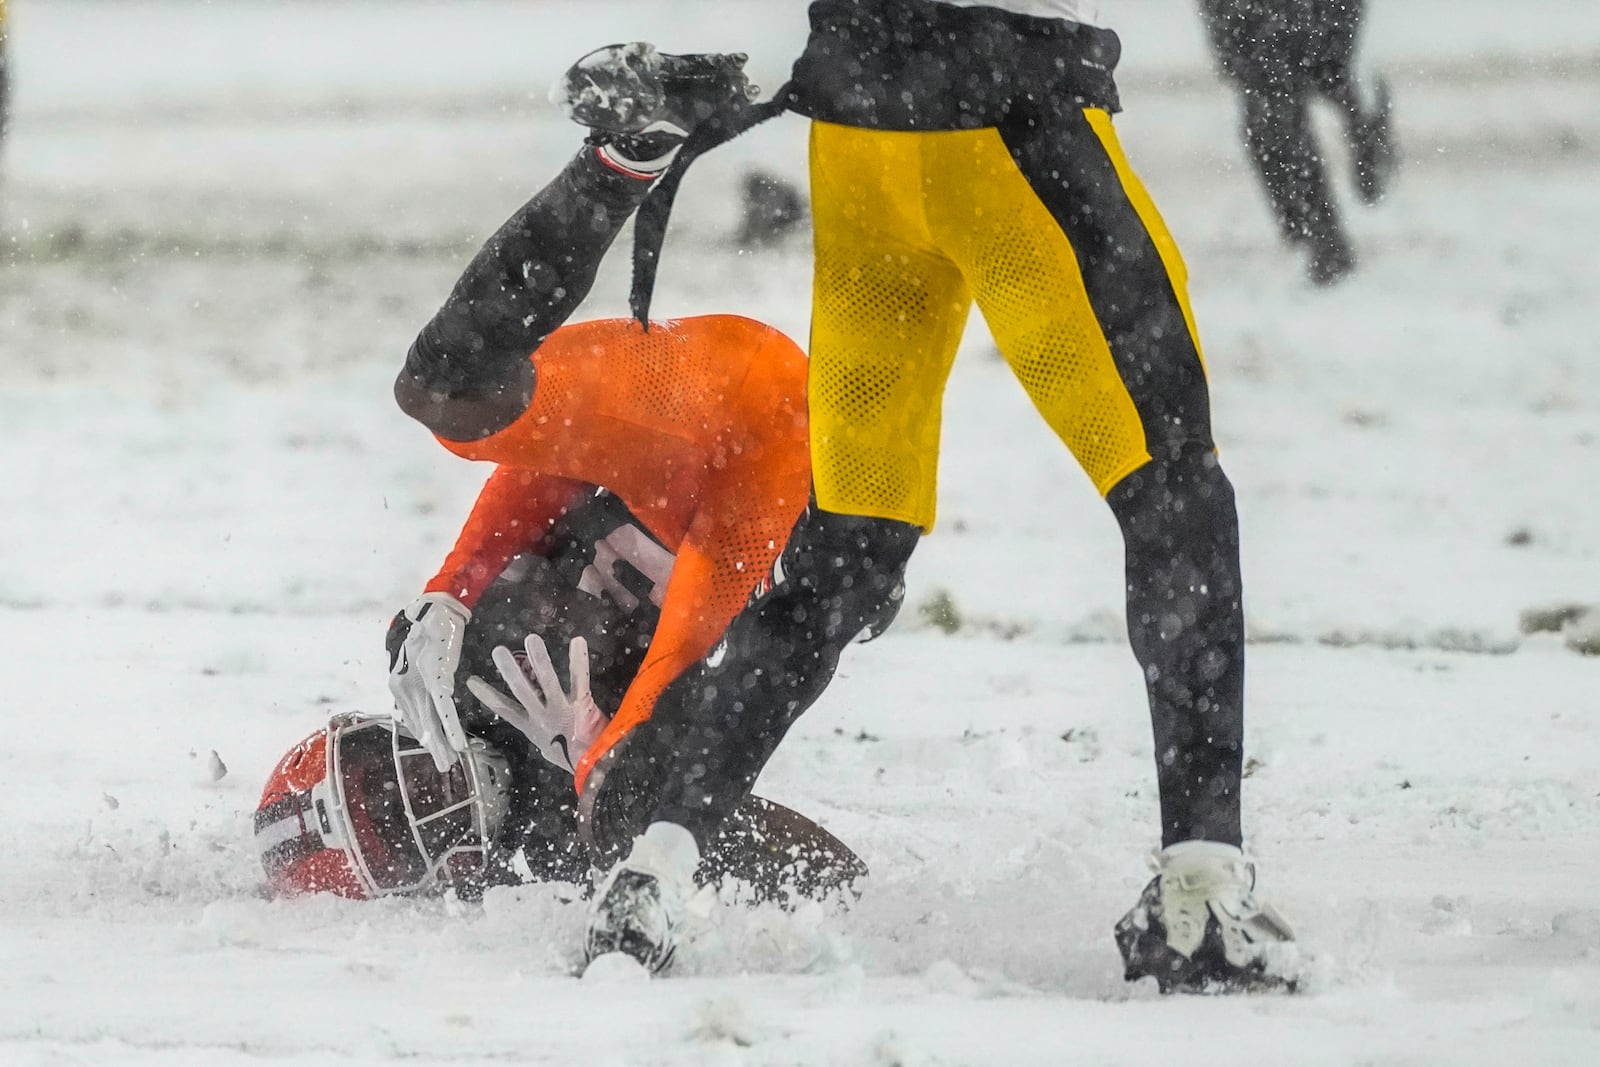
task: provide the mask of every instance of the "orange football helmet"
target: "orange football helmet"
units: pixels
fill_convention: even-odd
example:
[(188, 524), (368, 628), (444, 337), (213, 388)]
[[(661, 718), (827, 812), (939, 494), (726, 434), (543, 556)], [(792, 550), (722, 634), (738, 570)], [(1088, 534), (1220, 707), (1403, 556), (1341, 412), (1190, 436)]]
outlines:
[(505, 819), (509, 805), (510, 775), (507, 761), (489, 744), (472, 738), (469, 751), (441, 774), (427, 751), (389, 716), (341, 714), (293, 747), (271, 773), (254, 816), (255, 838), (272, 894), (290, 896), (323, 891), (358, 899), (439, 891), (449, 885), (469, 882), (483, 873), (491, 841)]

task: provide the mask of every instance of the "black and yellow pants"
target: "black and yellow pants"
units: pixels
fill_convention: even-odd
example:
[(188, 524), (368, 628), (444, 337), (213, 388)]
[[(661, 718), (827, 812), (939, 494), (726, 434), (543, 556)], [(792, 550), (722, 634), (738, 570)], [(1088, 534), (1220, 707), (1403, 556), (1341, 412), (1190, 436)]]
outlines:
[[(888, 132), (814, 123), (811, 159), (816, 258), (809, 400), (817, 509), (796, 540), (817, 542), (827, 566), (810, 584), (846, 637), (875, 619), (922, 530), (934, 523), (942, 395), (972, 302), (979, 306), (1004, 357), (1039, 411), (1105, 497), (1124, 535), (1129, 640), (1146, 680), (1153, 729), (1164, 845), (1197, 838), (1240, 843), (1244, 644), (1236, 507), (1212, 443), (1207, 383), (1179, 252), (1147, 193), (1129, 167), (1105, 111), (1082, 108), (997, 128), (944, 132)], [(809, 618), (799, 605), (778, 605), (794, 618)], [(836, 664), (836, 646), (815, 663)]]
[(1082, 109), (1038, 127), (942, 132), (888, 132), (814, 123), (811, 160), (816, 259), (809, 398), (817, 502), (828, 511), (893, 519), (928, 528), (934, 523), (942, 393), (973, 301), (978, 304), (1003, 355), (1044, 419), (1073, 453), (1103, 496), (1157, 453), (1185, 444), (1211, 445), (1206, 382), (1180, 255), (1147, 193), (1126, 162), (1107, 113)]

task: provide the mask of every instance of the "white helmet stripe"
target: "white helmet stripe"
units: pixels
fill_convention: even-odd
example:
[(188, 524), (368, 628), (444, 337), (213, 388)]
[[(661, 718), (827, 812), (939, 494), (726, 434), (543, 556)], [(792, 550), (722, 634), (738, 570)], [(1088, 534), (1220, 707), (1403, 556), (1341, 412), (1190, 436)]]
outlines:
[(258, 851), (264, 853), (280, 845), (315, 831), (313, 827), (307, 825), (304, 819), (297, 814), (277, 821), (257, 829), (255, 833), (255, 839)]

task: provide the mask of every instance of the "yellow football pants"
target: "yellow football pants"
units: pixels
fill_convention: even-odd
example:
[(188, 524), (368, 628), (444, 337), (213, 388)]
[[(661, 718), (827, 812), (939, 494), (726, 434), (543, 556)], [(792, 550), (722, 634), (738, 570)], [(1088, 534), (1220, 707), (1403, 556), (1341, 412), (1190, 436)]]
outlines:
[(1181, 258), (1152, 202), (1124, 158), (1107, 113), (1085, 109), (1033, 131), (883, 132), (814, 122), (811, 137), (811, 179), (815, 235), (814, 309), (809, 387), (813, 468), (818, 502), (825, 510), (900, 520), (931, 529), (935, 515), (942, 395), (973, 299), (977, 302), (1003, 355), (1039, 411), (1103, 494), (1150, 459), (1153, 449), (1209, 439), (1208, 398)]

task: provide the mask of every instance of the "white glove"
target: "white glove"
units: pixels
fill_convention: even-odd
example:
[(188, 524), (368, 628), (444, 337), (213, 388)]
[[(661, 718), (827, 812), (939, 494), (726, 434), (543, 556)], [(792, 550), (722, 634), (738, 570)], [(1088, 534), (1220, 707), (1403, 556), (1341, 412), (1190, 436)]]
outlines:
[(425, 593), (403, 609), (402, 615), (411, 623), (402, 645), (390, 665), (389, 688), (394, 697), (399, 721), (430, 753), (439, 772), (447, 771), (469, 744), (454, 702), (455, 679), (470, 611), (448, 593)]
[(569, 647), (570, 691), (564, 692), (544, 642), (537, 634), (530, 634), (524, 642), (526, 665), (503, 645), (492, 652), (492, 659), (511, 694), (510, 698), (475, 675), (467, 680), (467, 689), (488, 708), (526, 736), (546, 761), (570, 772), (608, 724), (607, 717), (595, 703), (590, 691), (588, 653), (585, 639), (574, 636)]

